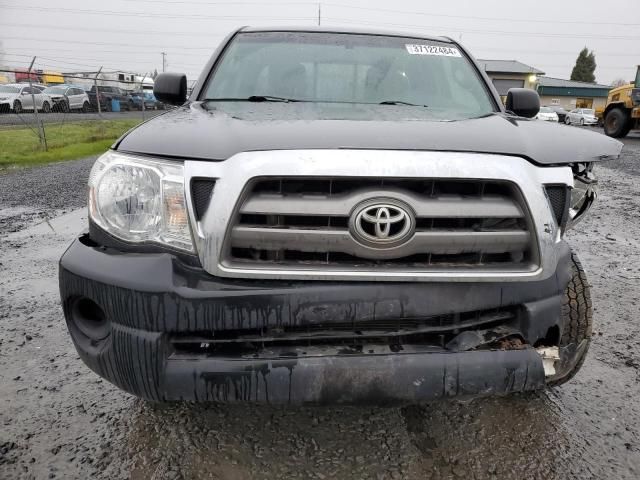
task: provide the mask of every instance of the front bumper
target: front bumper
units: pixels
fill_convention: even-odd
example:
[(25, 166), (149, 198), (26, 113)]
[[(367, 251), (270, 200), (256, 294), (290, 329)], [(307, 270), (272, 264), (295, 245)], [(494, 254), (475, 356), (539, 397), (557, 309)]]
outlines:
[[(71, 335), (81, 358), (93, 371), (128, 392), (149, 400), (245, 401), (292, 404), (379, 403), (386, 404), (416, 402), (458, 395), (491, 395), (540, 389), (546, 384), (542, 360), (533, 347), (551, 337), (549, 332), (562, 331), (561, 300), (570, 275), (568, 245), (559, 243), (557, 270), (545, 280), (501, 283), (413, 283), (284, 281), (220, 279), (187, 264), (169, 253), (127, 253), (96, 245), (85, 235), (71, 245), (60, 261), (59, 281), (64, 312)], [(394, 322), (469, 311), (485, 311), (489, 309), (511, 309), (517, 314), (501, 327), (519, 332), (526, 344), (515, 347), (492, 345), (481, 341), (476, 345), (458, 335), (451, 345), (371, 342), (355, 348), (343, 343), (302, 343), (283, 347), (273, 343), (255, 351), (183, 352), (174, 341), (187, 335), (217, 338), (233, 331), (281, 331), (302, 326), (330, 328), (334, 322), (351, 322), (356, 330), (369, 321)], [(78, 326), (77, 301), (88, 298), (102, 309), (109, 331), (98, 340), (89, 338)], [(472, 335), (489, 336), (492, 326), (470, 331)]]

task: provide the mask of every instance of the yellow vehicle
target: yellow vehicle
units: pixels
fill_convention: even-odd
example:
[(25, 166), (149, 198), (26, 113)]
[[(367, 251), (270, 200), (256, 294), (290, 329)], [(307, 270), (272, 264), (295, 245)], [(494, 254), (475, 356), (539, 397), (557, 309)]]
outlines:
[(617, 138), (625, 137), (631, 129), (640, 128), (640, 66), (638, 66), (636, 74), (635, 82), (612, 89), (608, 94), (607, 103), (603, 115), (603, 121), (605, 134), (612, 137)]
[(45, 85), (49, 85), (64, 84), (65, 82), (64, 77), (60, 72), (45, 71), (42, 75), (42, 81)]

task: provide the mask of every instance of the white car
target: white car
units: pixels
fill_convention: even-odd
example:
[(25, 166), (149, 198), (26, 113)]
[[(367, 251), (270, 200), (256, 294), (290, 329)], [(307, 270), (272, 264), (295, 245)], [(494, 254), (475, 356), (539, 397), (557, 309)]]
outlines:
[(87, 113), (90, 109), (90, 103), (88, 95), (82, 88), (69, 85), (57, 85), (46, 88), (43, 93), (50, 96), (53, 102), (53, 109), (57, 111), (68, 112), (72, 110), (80, 110)]
[(574, 109), (567, 114), (565, 118), (565, 122), (568, 126), (570, 124), (589, 125), (597, 125), (598, 120), (593, 109)]
[(540, 107), (539, 113), (537, 114), (535, 118), (539, 120), (557, 122), (559, 121), (559, 117), (555, 111), (548, 107)]
[(34, 111), (34, 99), (35, 101), (35, 108), (46, 113), (50, 112), (53, 105), (52, 98), (41, 92), (37, 88), (31, 87), (27, 84), (6, 84), (0, 86), (0, 111), (11, 111), (15, 113), (20, 113), (24, 111)]

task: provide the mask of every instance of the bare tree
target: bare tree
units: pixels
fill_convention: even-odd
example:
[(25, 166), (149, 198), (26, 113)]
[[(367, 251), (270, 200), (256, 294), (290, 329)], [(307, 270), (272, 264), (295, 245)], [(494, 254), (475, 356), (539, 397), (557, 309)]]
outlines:
[(615, 88), (618, 87), (625, 85), (630, 82), (622, 78), (617, 78), (611, 83), (611, 87)]

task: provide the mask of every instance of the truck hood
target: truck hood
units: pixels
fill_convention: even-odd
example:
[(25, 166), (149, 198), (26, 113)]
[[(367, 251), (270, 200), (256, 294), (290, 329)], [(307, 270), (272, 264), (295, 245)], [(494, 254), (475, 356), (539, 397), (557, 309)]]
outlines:
[(608, 160), (618, 157), (623, 144), (598, 133), (578, 128), (510, 116), (498, 113), (474, 119), (450, 120), (444, 121), (435, 113), (424, 107), (356, 104), (212, 102), (208, 103), (194, 102), (151, 119), (126, 134), (114, 144), (113, 148), (127, 152), (177, 158), (216, 161), (223, 161), (238, 153), (248, 151), (308, 149), (368, 149), (471, 152), (520, 156), (540, 165), (551, 165)]

